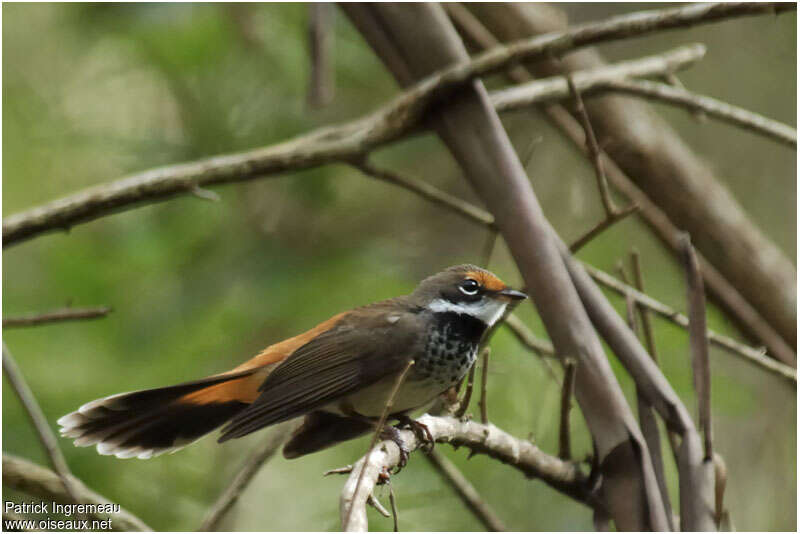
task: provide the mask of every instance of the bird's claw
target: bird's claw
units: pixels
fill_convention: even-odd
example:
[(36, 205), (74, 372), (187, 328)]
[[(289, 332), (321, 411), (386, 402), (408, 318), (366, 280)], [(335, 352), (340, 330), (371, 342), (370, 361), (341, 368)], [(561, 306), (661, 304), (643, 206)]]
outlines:
[(435, 441), (427, 425), (411, 418), (404, 416), (399, 419), (399, 426), (405, 428), (409, 428), (415, 435), (420, 442), (424, 452), (431, 452), (434, 447)]
[(386, 426), (381, 433), (381, 438), (387, 440), (394, 442), (398, 447), (399, 451), (399, 460), (396, 467), (395, 473), (399, 473), (402, 468), (404, 468), (407, 464), (410, 452), (397, 428), (390, 426)]

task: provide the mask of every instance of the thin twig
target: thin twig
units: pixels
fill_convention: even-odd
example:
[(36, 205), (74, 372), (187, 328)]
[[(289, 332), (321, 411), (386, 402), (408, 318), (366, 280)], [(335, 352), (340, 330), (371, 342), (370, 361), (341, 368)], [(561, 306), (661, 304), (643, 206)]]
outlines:
[[(641, 322), (647, 350), (652, 359), (658, 364), (658, 354), (649, 313), (646, 307), (637, 301), (636, 305)], [(635, 287), (640, 293), (645, 293), (644, 284), (644, 280), (640, 262), (639, 252), (635, 249), (631, 251), (631, 266), (633, 273)]]
[(326, 2), (316, 2), (308, 5), (309, 15), (309, 45), (311, 69), (307, 100), (311, 107), (322, 107), (328, 104), (332, 100), (334, 92), (334, 86), (332, 78), (333, 70), (331, 58), (333, 45), (333, 25), (335, 12), (333, 4)]
[[(583, 264), (584, 270), (598, 283), (624, 296), (629, 293), (637, 303), (679, 326), (688, 329), (690, 320), (684, 315), (670, 307), (624, 284), (606, 273), (587, 264)], [(717, 346), (741, 357), (787, 379), (795, 386), (797, 381), (796, 370), (784, 364), (766, 356), (764, 350), (754, 348), (708, 329), (707, 333), (709, 341)]]
[(76, 308), (67, 307), (42, 313), (35, 313), (12, 317), (3, 318), (2, 323), (3, 328), (11, 328), (33, 326), (57, 322), (85, 320), (106, 317), (113, 309), (106, 306), (100, 307)]
[(702, 277), (699, 271), (699, 265), (689, 235), (685, 234), (683, 240), (689, 310), (689, 333), (691, 350), (694, 387), (698, 398), (698, 423), (704, 437), (705, 455), (704, 461), (711, 461), (713, 457), (713, 447), (711, 421), (711, 391), (710, 361), (708, 351), (708, 341), (706, 323), (705, 295)]
[(574, 391), (575, 376), (577, 368), (575, 360), (571, 359), (565, 359), (564, 364), (564, 378), (561, 391), (561, 404), (559, 434), (559, 457), (563, 460), (571, 460), (571, 446), (569, 416), (571, 410)]
[[(395, 398), (407, 375), (414, 364), (414, 360), (409, 360), (405, 368), (398, 375), (392, 390), (387, 398), (382, 414), (377, 423), (375, 432), (373, 434), (367, 454), (374, 448), (386, 422)], [(360, 499), (359, 492), (364, 478), (365, 470), (365, 464), (362, 464), (352, 495), (347, 514), (343, 516), (343, 530), (348, 531), (352, 531), (352, 526), (351, 521), (353, 517), (353, 511), (356, 506), (356, 502)], [(371, 487), (367, 495), (372, 493)], [(367, 500), (365, 496), (363, 500)]]
[(264, 464), (269, 461), (290, 436), (297, 423), (285, 423), (273, 427), (267, 434), (263, 443), (254, 450), (231, 481), (229, 485), (220, 495), (211, 507), (197, 530), (206, 532), (217, 530), (224, 517), (232, 508)]
[(132, 175), (119, 181), (101, 185), (33, 209), (6, 217), (3, 221), (3, 247), (8, 246), (47, 232), (67, 229), (75, 225), (130, 208), (139, 203), (161, 201), (177, 195), (191, 193), (194, 186), (206, 186), (245, 181), (290, 170), (298, 170), (361, 156), (378, 147), (399, 139), (417, 125), (426, 114), (430, 105), (457, 87), (477, 77), (501, 70), (516, 62), (562, 54), (578, 48), (612, 40), (633, 37), (667, 29), (690, 26), (738, 16), (772, 13), (796, 9), (794, 4), (698, 4), (669, 9), (629, 14), (577, 26), (566, 30), (523, 40), (488, 50), (467, 62), (457, 64), (422, 79), (387, 105), (365, 118), (336, 127), (324, 128), (280, 144), (243, 153), (219, 156), (191, 163), (160, 168)]
[(382, 515), (387, 518), (391, 517), (391, 514), (385, 508), (374, 494), (374, 493), (369, 496), (367, 500), (367, 504), (370, 505), (378, 511)]
[(610, 81), (605, 84), (608, 89), (639, 97), (680, 106), (692, 111), (701, 111), (706, 115), (772, 139), (791, 147), (797, 148), (797, 131), (790, 126), (756, 113), (707, 96), (694, 93), (672, 85), (645, 80), (627, 80), (619, 79)]
[(481, 388), (481, 395), (479, 401), (479, 406), (481, 417), (481, 422), (484, 424), (488, 424), (488, 403), (487, 396), (488, 368), (490, 356), (490, 347), (485, 347), (482, 352)]
[(476, 365), (474, 362), (469, 371), (467, 381), (465, 388), (465, 392), (461, 400), (460, 399), (458, 410), (455, 412), (454, 417), (459, 418), (463, 418), (468, 408), (473, 391)]
[(425, 455), (429, 462), (456, 493), (465, 505), (469, 509), (488, 531), (498, 532), (509, 530), (491, 507), (453, 462), (439, 452), (435, 450)]
[(73, 503), (81, 504), (80, 495), (75, 486), (71, 472), (63, 455), (58, 445), (57, 439), (49, 426), (46, 418), (33, 393), (24, 378), (12, 355), (3, 341), (2, 346), (2, 365), (4, 374), (20, 400), (45, 450), (54, 469), (60, 478), (65, 491), (70, 497)]
[(726, 488), (728, 475), (725, 462), (721, 455), (715, 452), (714, 455), (715, 493), (715, 521), (718, 528), (720, 528), (725, 514), (727, 513), (724, 507), (724, 496)]
[(390, 479), (388, 482), (389, 489), (390, 505), (392, 509), (393, 525), (393, 532), (399, 532), (399, 510), (396, 501), (396, 497)]
[[(660, 434), (657, 421), (652, 406), (637, 385), (636, 392), (637, 407), (641, 431), (651, 456), (651, 460), (659, 489), (666, 519), (671, 531), (675, 530), (673, 515), (665, 476)], [(626, 299), (626, 317), (628, 325), (635, 334), (639, 336), (636, 320), (636, 313), (637, 307), (633, 298), (627, 294)], [(620, 264), (620, 271), (624, 276), (624, 270)]]
[(628, 216), (638, 211), (638, 207), (635, 203), (618, 210), (614, 214), (607, 216), (569, 246), (570, 252), (575, 253), (598, 235), (616, 223), (622, 220)]
[[(51, 470), (22, 458), (3, 452), (2, 459), (2, 480), (4, 488), (18, 491), (49, 502), (56, 502), (62, 504), (71, 504), (75, 502), (74, 498), (65, 491), (63, 481), (60, 476)], [(100, 505), (93, 507), (87, 507), (87, 515), (102, 522), (110, 517), (107, 511), (111, 506), (119, 506), (88, 488), (78, 479), (70, 474), (70, 481), (79, 496), (79, 502), (89, 505)], [(118, 531), (151, 531), (152, 529), (140, 519), (121, 507), (113, 514), (112, 529)]]
[(601, 151), (599, 146), (581, 95), (574, 82), (572, 76), (567, 76), (566, 79), (575, 103), (575, 111), (579, 118), (585, 133), (586, 145), (590, 160), (594, 168), (600, 194), (607, 219), (612, 219), (617, 212), (616, 208), (611, 197), (606, 176), (602, 166)]

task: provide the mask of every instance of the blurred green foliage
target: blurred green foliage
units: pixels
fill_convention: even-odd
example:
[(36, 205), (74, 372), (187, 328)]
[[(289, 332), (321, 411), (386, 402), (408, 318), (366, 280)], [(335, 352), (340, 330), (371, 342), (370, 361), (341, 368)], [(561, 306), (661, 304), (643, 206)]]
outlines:
[[(112, 305), (115, 312), (105, 320), (9, 331), (4, 336), (51, 422), (86, 401), (117, 392), (170, 384), (225, 370), (271, 343), (304, 330), (338, 311), (410, 291), (419, 279), (453, 263), (480, 262), (487, 232), (392, 186), (367, 179), (342, 164), (221, 188), (219, 204), (187, 196), (129, 211), (7, 249), (3, 264), (3, 315), (45, 310), (64, 305)], [(3, 8), (3, 213), (14, 213), (80, 189), (159, 165), (270, 144), (316, 127), (360, 116), (396, 94), (396, 85), (345, 18), (337, 13), (335, 28), (335, 101), (325, 109), (307, 109), (307, 6), (300, 4), (6, 4)], [(796, 390), (716, 348), (712, 352), (715, 443), (727, 461), (730, 479), (726, 501), (738, 529), (796, 529)], [(707, 59), (682, 77), (691, 88), (795, 124), (796, 17), (789, 14), (740, 20), (604, 46), (611, 58), (631, 57), (698, 40), (710, 46)], [(158, 530), (192, 530), (259, 438), (258, 434), (219, 447), (211, 437), (177, 454), (146, 461), (113, 459), (61, 442), (72, 469), (88, 485), (136, 513)], [(793, 258), (796, 252), (796, 155), (784, 147), (722, 124), (698, 122), (682, 111), (658, 108), (710, 163), (755, 220)], [(238, 530), (337, 530), (340, 478), (320, 476), (326, 469), (350, 463), (366, 450), (364, 438), (293, 462), (277, 458), (264, 468), (230, 516), (225, 527)], [(565, 239), (575, 239), (602, 216), (590, 166), (534, 112), (516, 112), (503, 118), (521, 152), (538, 138), (529, 171), (543, 207)], [(502, 329), (496, 334), (489, 392), (491, 418), (499, 426), (550, 451), (556, 451), (559, 390), (541, 364)], [(506, 466), (442, 446), (513, 530), (590, 530), (590, 511)], [(630, 218), (583, 249), (581, 258), (608, 271), (635, 246), (642, 252), (648, 292), (672, 306), (685, 310), (682, 271), (638, 221)], [(482, 528), (425, 462), (415, 458), (395, 482), (403, 530), (478, 530)], [(381, 151), (377, 160), (477, 203), (438, 139), (424, 134)], [(656, 333), (663, 370), (687, 405), (694, 406), (686, 334), (657, 319)], [(47, 462), (12, 391), (3, 387), (3, 451)], [(623, 3), (566, 6), (576, 21), (635, 9)], [(513, 285), (521, 282), (505, 247), (500, 242), (488, 266)], [(572, 418), (576, 459), (592, 451), (579, 410)], [(737, 333), (714, 307), (709, 309), (710, 327), (733, 336)], [(531, 304), (524, 304), (519, 313), (543, 337), (544, 331)], [(665, 454), (673, 503), (677, 503), (677, 482), (670, 456)], [(626, 393), (633, 399), (632, 382), (611, 358)], [(391, 522), (371, 512), (371, 528), (391, 530)]]

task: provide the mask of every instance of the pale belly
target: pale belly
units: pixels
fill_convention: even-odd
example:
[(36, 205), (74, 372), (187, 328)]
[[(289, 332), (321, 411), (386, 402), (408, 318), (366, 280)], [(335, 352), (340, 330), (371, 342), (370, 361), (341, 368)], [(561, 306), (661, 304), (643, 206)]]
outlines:
[[(345, 415), (354, 413), (368, 417), (379, 417), (382, 413), (396, 382), (396, 377), (390, 377), (350, 395), (344, 399), (326, 407), (326, 410)], [(450, 386), (443, 387), (441, 383), (431, 380), (408, 380), (403, 383), (395, 396), (389, 413), (397, 413), (411, 411), (428, 407), (435, 399)]]

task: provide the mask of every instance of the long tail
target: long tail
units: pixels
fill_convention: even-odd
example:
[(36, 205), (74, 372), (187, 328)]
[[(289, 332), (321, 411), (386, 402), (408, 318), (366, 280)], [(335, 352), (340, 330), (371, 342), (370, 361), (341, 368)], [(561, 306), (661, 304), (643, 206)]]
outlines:
[(137, 457), (143, 459), (180, 449), (220, 426), (253, 402), (258, 394), (258, 389), (268, 370), (262, 367), (227, 373), (168, 387), (119, 394), (89, 402), (74, 412), (62, 417), (57, 421), (63, 436), (75, 438), (74, 445), (83, 447), (95, 445), (100, 454), (128, 458)]

